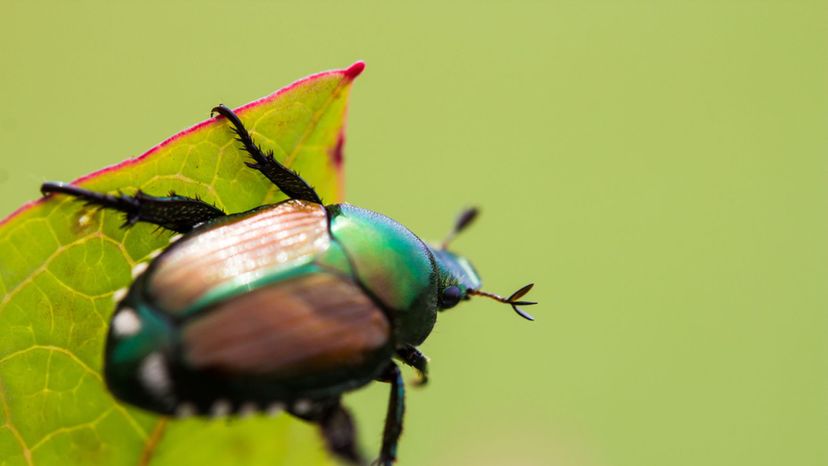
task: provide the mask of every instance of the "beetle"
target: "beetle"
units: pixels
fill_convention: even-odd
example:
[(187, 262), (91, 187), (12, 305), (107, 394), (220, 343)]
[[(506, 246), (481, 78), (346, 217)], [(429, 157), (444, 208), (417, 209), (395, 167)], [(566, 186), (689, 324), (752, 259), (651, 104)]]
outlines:
[(448, 238), (439, 246), (430, 246), (402, 225), (381, 214), (347, 204), (326, 205), (307, 182), (256, 144), (234, 110), (219, 104), (211, 114), (226, 121), (251, 161), (246, 164), (276, 185), (289, 199), (231, 215), (200, 199), (173, 194), (160, 197), (137, 191), (134, 195), (97, 193), (67, 183), (47, 182), (41, 186), (42, 195), (67, 194), (95, 206), (124, 213), (126, 228), (143, 221), (176, 233), (170, 245), (149, 262), (135, 267), (132, 285), (114, 294), (117, 303), (107, 334), (104, 357), (104, 377), (109, 391), (121, 401), (165, 416), (219, 416), (285, 411), (303, 420), (318, 424), (329, 451), (352, 464), (365, 464), (356, 446), (354, 421), (341, 402), (341, 395), (374, 381), (389, 382), (391, 389), (378, 464), (391, 465), (396, 459), (404, 412), (404, 383), (396, 359), (418, 370), (420, 385), (428, 382), (427, 358), (417, 348), (432, 331), (438, 313), (474, 296), (484, 296), (510, 305), (522, 318), (533, 319), (519, 307), (537, 303), (520, 300), (532, 287), (531, 283), (506, 298), (481, 290), (481, 278), (468, 260), (446, 249), (450, 241), (476, 219), (477, 209), (462, 212)]

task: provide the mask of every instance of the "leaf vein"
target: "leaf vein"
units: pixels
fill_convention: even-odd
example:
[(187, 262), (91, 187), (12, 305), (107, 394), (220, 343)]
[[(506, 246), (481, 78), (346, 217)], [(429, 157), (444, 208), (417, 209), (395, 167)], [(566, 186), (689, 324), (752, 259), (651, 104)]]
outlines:
[[(0, 359), (0, 365), (11, 359), (36, 350), (44, 350), (57, 352), (67, 356), (71, 360), (73, 361), (83, 369), (91, 374), (94, 379), (103, 384), (102, 377), (99, 372), (95, 370), (69, 350), (64, 348), (52, 345), (33, 345), (29, 347), (9, 354)], [(125, 416), (132, 427), (143, 439), (147, 439), (147, 433), (140, 426), (131, 414), (122, 405), (115, 403), (115, 409)], [(7, 407), (5, 412), (9, 413)], [(0, 394), (3, 394), (2, 390), (0, 390)]]
[(11, 413), (6, 396), (6, 391), (1, 378), (0, 381), (0, 405), (5, 413), (6, 420), (5, 427), (7, 427), (19, 444), (24, 458), (28, 466), (33, 466), (34, 464), (32, 458), (31, 450), (27, 445), (22, 436), (12, 422), (11, 417)]
[(313, 116), (305, 131), (284, 161), (285, 166), (292, 166), (295, 158), (306, 140), (315, 132), (322, 117), (340, 94), (342, 90), (350, 81), (343, 78), (341, 80), (322, 106)]
[(95, 429), (97, 424), (103, 420), (107, 416), (113, 412), (113, 408), (109, 408), (93, 420), (68, 427), (59, 427), (52, 431), (46, 434), (31, 447), (31, 451), (34, 451), (56, 436), (65, 433), (70, 433), (81, 429), (88, 428)]

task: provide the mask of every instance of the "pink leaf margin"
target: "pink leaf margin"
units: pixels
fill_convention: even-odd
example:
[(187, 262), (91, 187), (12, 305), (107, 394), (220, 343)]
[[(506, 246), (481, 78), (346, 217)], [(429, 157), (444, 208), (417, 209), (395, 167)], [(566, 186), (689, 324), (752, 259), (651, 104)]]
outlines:
[[(365, 68), (365, 62), (358, 61), (346, 68), (324, 71), (301, 78), (269, 95), (256, 100), (235, 109), (236, 113), (242, 113), (246, 110), (265, 104), (298, 87), (321, 78), (337, 75), (341, 75), (345, 84), (351, 82), (362, 73)], [(93, 172), (76, 179), (70, 184), (80, 184), (117, 170), (137, 164), (152, 156), (160, 149), (191, 133), (215, 123), (217, 118), (211, 117), (164, 140), (137, 157), (128, 159)], [(1, 228), (22, 214), (44, 202), (46, 198), (42, 197), (24, 204), (0, 221)], [(345, 136), (340, 133), (336, 149), (336, 166), (340, 169), (342, 161), (342, 142)]]

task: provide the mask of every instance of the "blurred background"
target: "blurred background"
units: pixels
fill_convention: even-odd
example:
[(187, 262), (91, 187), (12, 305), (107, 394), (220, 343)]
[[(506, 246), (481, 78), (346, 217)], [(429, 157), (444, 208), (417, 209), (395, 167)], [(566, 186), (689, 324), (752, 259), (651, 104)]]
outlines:
[[(455, 248), (473, 259), (491, 292), (506, 293), (534, 281), (534, 324), (518, 319), (506, 306), (478, 300), (444, 313), (423, 349), (432, 359), (432, 385), (410, 392), (400, 465), (558, 465), (563, 466), (828, 465), (828, 67), (828, 8), (824, 1), (764, 0), (671, 1), (417, 2), (417, 6), (376, 2), (141, 2), (141, 8), (99, 1), (37, 2), (1, 0), (0, 9), (0, 218), (37, 194), (43, 180), (68, 180), (140, 153), (170, 135), (207, 117), (212, 104), (241, 105), (308, 74), (365, 59), (368, 67), (353, 88), (346, 148), (347, 201), (394, 217), (425, 238), (442, 239), (460, 208), (474, 203), (484, 210), (478, 224), (456, 241)], [(365, 451), (377, 452), (388, 387), (376, 384), (346, 399), (357, 410)]]

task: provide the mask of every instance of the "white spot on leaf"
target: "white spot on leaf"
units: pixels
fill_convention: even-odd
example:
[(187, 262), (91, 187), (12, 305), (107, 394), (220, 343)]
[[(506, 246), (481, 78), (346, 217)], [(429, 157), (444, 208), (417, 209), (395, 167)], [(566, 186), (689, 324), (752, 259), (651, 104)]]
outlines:
[(89, 226), (92, 222), (92, 217), (89, 213), (85, 213), (79, 217), (78, 220), (78, 225), (80, 228), (84, 228)]

